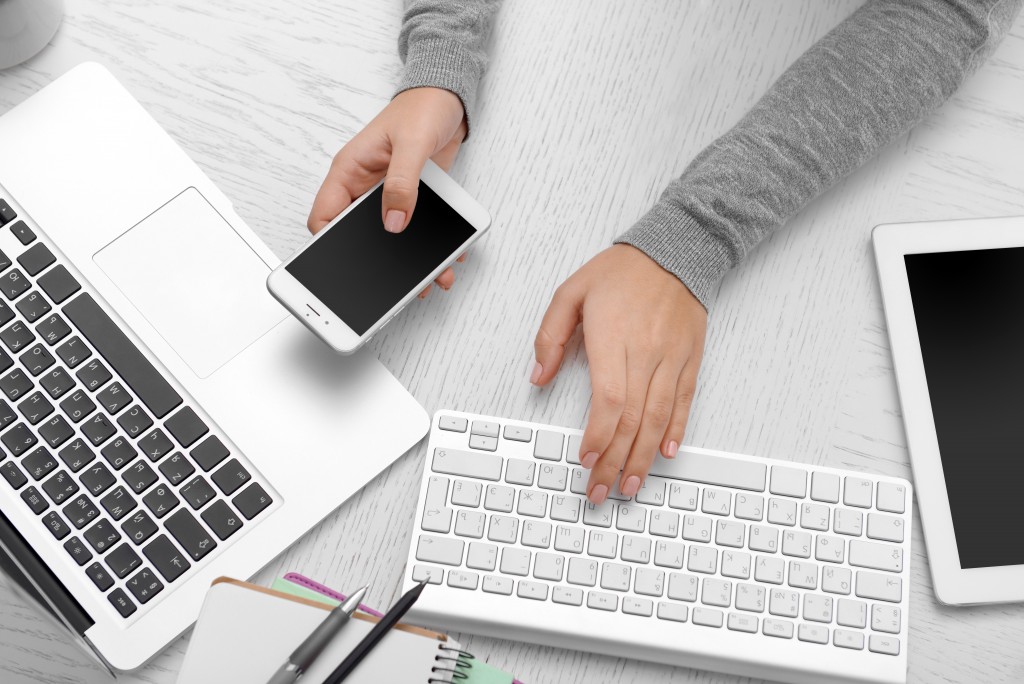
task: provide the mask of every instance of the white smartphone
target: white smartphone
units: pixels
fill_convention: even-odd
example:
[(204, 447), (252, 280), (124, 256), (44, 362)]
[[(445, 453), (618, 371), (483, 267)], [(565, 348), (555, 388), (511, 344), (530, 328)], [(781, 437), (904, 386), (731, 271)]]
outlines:
[(384, 230), (381, 213), (383, 184), (379, 184), (355, 201), (333, 221), (269, 275), (267, 282), (269, 292), (294, 315), (338, 353), (351, 355), (462, 254), (490, 225), (490, 216), (467, 192), (433, 162), (428, 161), (421, 175), (417, 203), (408, 227), (402, 233), (393, 234)]

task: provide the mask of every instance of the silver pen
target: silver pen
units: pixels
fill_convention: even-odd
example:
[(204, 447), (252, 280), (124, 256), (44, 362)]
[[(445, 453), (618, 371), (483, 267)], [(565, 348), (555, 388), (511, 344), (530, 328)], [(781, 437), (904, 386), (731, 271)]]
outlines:
[(327, 645), (347, 622), (360, 603), (368, 588), (364, 586), (349, 597), (345, 602), (333, 609), (314, 631), (300, 644), (287, 660), (269, 680), (267, 684), (292, 684), (309, 668)]

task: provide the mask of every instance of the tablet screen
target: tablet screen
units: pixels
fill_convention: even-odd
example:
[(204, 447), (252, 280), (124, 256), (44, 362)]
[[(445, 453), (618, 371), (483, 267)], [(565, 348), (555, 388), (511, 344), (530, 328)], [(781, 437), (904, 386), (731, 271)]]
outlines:
[(904, 255), (961, 567), (965, 569), (1024, 564), (1024, 544), (1020, 544), (1020, 530), (1024, 528), (1024, 503), (1020, 500), (1024, 478), (1024, 247)]

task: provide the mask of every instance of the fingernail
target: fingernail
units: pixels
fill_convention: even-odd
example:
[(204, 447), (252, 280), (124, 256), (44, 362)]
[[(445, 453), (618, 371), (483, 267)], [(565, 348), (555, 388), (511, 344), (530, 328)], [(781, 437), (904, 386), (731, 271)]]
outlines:
[(665, 457), (670, 459), (675, 457), (678, 450), (678, 443), (674, 441), (670, 441), (667, 448), (666, 452), (663, 454)]
[(384, 223), (385, 230), (391, 233), (399, 233), (403, 230), (406, 214), (402, 211), (393, 209), (386, 212)]
[(624, 496), (632, 497), (636, 495), (640, 486), (640, 477), (633, 475), (635, 476), (629, 476), (621, 487), (621, 491)]
[(608, 487), (602, 483), (593, 488), (589, 498), (596, 505), (602, 504), (606, 500), (608, 493)]
[(543, 367), (539, 363), (535, 361), (531, 372), (530, 379), (531, 384), (537, 384), (538, 381), (543, 371)]
[(586, 469), (592, 469), (599, 457), (599, 454), (596, 452), (588, 452), (581, 460), (581, 465)]

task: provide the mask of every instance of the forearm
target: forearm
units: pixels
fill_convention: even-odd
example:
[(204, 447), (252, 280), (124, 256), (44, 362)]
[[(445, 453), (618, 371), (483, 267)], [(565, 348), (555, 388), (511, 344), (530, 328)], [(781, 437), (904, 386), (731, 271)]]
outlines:
[(871, 0), (799, 58), (734, 128), (702, 151), (641, 220), (615, 241), (635, 245), (680, 279), (705, 306), (718, 281), (765, 237), (787, 221), (807, 203), (850, 173), (947, 99), (992, 50), (1012, 24), (1024, 0)]
[(486, 48), (494, 18), (501, 0), (406, 0), (404, 18), (399, 40), (399, 54), (405, 65), (398, 92), (417, 87), (434, 87), (446, 89), (456, 94), (463, 103), (468, 123), (472, 122), (479, 84), (487, 64)]

